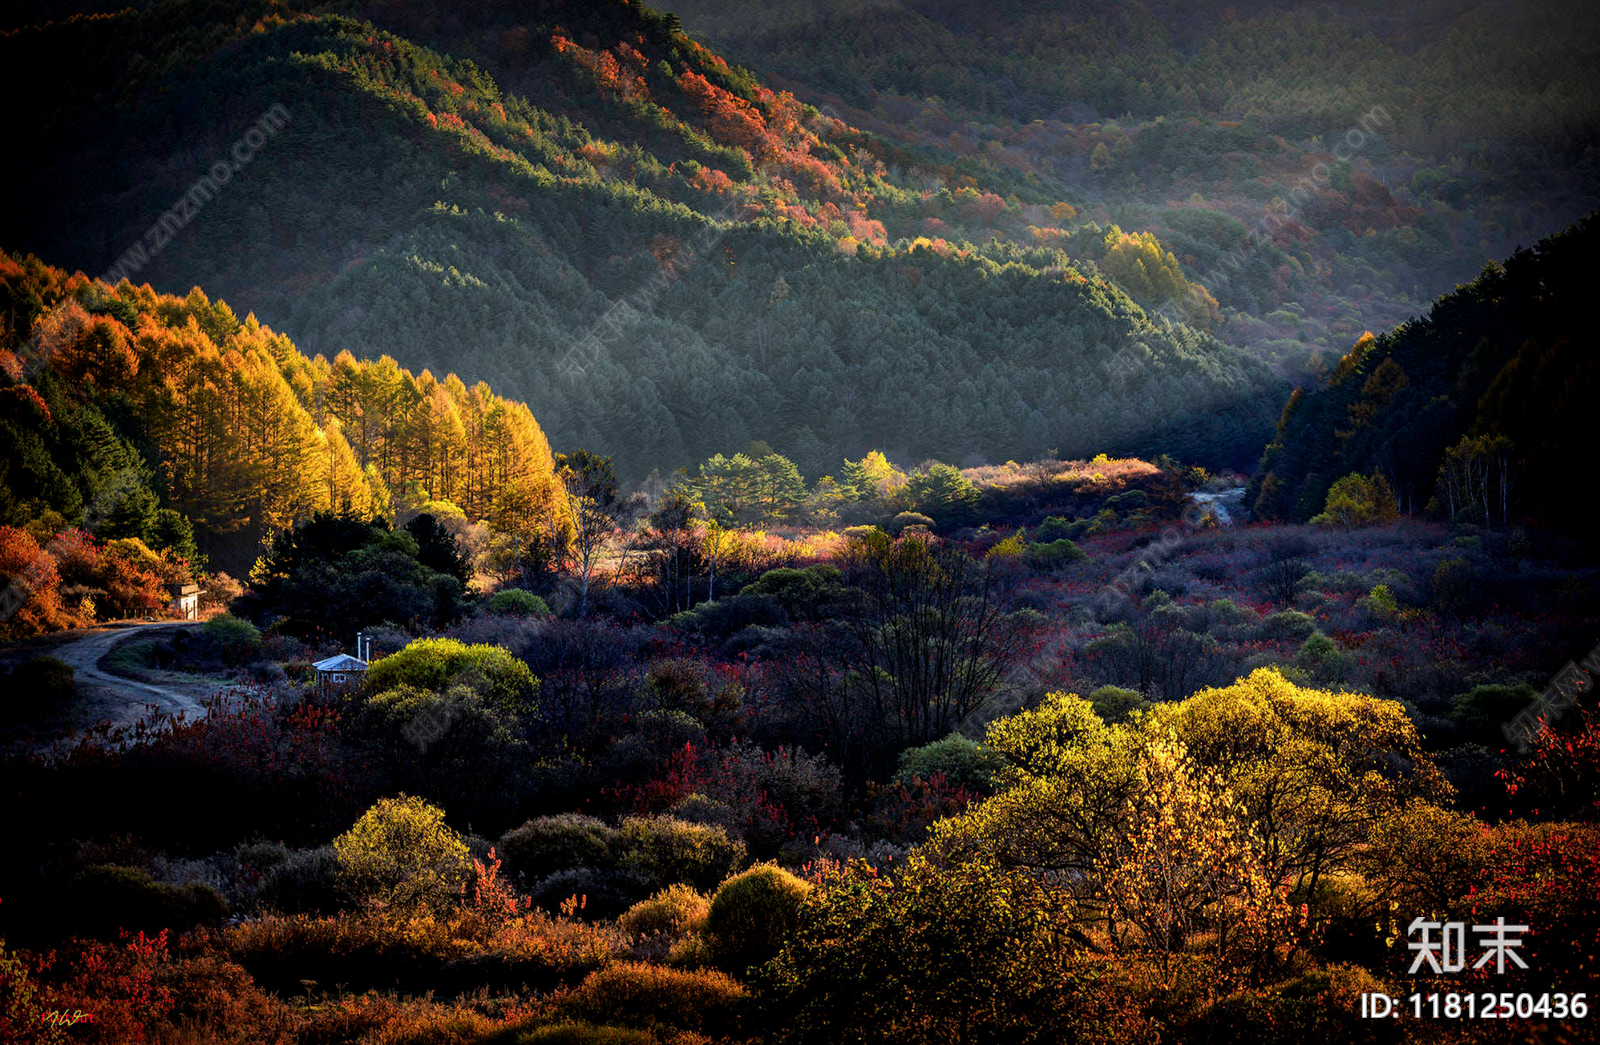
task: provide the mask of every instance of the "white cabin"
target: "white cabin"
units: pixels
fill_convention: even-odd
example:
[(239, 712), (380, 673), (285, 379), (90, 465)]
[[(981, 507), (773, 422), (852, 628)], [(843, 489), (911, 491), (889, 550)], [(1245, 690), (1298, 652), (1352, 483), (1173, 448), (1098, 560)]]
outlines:
[(326, 692), (344, 689), (361, 683), (368, 668), (368, 661), (342, 653), (317, 662), (313, 665), (317, 672), (319, 691)]

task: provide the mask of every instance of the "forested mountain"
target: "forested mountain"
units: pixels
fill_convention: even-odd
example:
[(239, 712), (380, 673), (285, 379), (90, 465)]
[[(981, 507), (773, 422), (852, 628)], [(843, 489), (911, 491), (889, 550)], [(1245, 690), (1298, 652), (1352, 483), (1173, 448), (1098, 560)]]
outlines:
[(1331, 483), (1352, 472), (1380, 474), (1391, 484), (1404, 510), (1421, 512), (1426, 506), (1455, 518), (1496, 525), (1529, 518), (1577, 532), (1593, 533), (1597, 499), (1592, 484), (1572, 480), (1576, 449), (1595, 446), (1593, 410), (1600, 383), (1587, 308), (1600, 240), (1600, 216), (1592, 216), (1490, 267), (1477, 279), (1437, 302), (1430, 313), (1380, 336), (1365, 335), (1341, 361), (1324, 389), (1293, 392), (1249, 494), (1260, 517), (1303, 521), (1320, 510)]
[[(1362, 331), (1393, 326), (1491, 261), (1595, 209), (1600, 99), (1591, 71), (1600, 63), (1600, 35), (1589, 4), (1567, 0), (1438, 0), (1424, 4), (1117, 0), (1009, 3), (984, 7), (944, 0), (811, 0), (774, 9), (728, 0), (664, 0), (691, 31), (810, 102), (894, 143), (900, 168), (951, 186), (960, 178), (1046, 206), (1057, 197), (1077, 205), (1072, 219), (1033, 217), (1033, 225), (1065, 234), (1072, 256), (1098, 258), (1104, 224), (1154, 234), (1221, 305), (1223, 337), (1310, 376), (1319, 370), (1308, 354), (1336, 356)], [(1246, 239), (1247, 230), (1267, 233), (1267, 244)]]
[[(22, 115), (17, 148), (37, 158), (16, 190), (33, 203), (0, 217), (0, 241), (62, 264), (250, 301), (260, 317), (312, 352), (392, 355), (405, 366), (453, 371), (526, 401), (555, 443), (612, 454), (627, 477), (686, 465), (763, 438), (813, 476), (869, 449), (956, 461), (1161, 451), (1212, 464), (1249, 462), (1267, 433), (1280, 386), (1265, 367), (1207, 333), (1150, 317), (1091, 262), (1073, 262), (1053, 233), (1031, 236), (1023, 202), (970, 186), (924, 191), (878, 158), (882, 143), (768, 88), (679, 33), (673, 20), (625, 3), (450, 8), (414, 3), (338, 5), (368, 21), (281, 4), (175, 2), (11, 33), (0, 39), (0, 62), (14, 91), (45, 99)], [(1102, 248), (1144, 273), (1150, 294), (1188, 294), (1189, 283), (1152, 242), (1131, 237)], [(173, 206), (252, 129), (248, 160), (193, 208)], [(172, 241), (144, 235), (172, 207)], [(280, 104), (288, 115), (262, 130), (260, 120)], [(938, 236), (939, 212), (962, 233)]]
[(191, 529), (199, 551), (235, 572), (247, 567), (266, 539), (316, 511), (389, 519), (393, 508), (448, 500), (474, 519), (491, 519), (505, 532), (530, 532), (560, 518), (550, 447), (527, 406), (498, 397), (482, 382), (470, 388), (454, 375), (412, 374), (387, 357), (361, 362), (347, 354), (309, 359), (287, 338), (195, 290), (183, 299), (123, 283), (116, 287), (0, 252), (0, 526), (29, 527), (47, 536), (65, 527), (84, 527), (107, 539), (137, 538), (162, 551)]

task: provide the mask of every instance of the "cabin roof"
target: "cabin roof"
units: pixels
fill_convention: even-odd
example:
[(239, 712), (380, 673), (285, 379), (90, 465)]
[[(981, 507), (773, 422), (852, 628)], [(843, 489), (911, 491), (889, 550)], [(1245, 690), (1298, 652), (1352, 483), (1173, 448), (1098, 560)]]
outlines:
[(365, 671), (368, 666), (367, 661), (345, 654), (340, 654), (317, 662), (313, 666), (320, 672)]

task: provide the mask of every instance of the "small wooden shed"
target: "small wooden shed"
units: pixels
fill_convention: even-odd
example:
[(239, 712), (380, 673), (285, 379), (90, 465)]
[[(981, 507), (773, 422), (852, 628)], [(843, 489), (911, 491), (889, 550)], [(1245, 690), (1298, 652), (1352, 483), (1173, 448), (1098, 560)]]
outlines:
[(368, 669), (368, 661), (342, 653), (315, 663), (319, 691), (325, 693), (344, 690), (361, 684)]

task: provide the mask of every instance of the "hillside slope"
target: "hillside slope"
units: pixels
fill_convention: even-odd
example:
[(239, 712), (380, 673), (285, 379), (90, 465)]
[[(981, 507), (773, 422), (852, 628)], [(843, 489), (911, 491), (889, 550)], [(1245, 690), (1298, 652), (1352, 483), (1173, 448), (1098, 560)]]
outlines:
[(0, 526), (30, 527), (44, 536), (80, 526), (106, 539), (139, 538), (158, 550), (192, 536), (198, 551), (235, 574), (248, 569), (266, 538), (315, 512), (328, 511), (389, 518), (393, 511), (444, 500), (508, 533), (533, 534), (562, 518), (550, 446), (526, 405), (501, 398), (482, 383), (470, 388), (453, 375), (412, 374), (386, 355), (375, 360), (309, 358), (288, 338), (195, 289), (184, 299), (123, 283), (115, 287), (0, 251)]
[(1464, 520), (1496, 524), (1527, 519), (1553, 524), (1574, 533), (1594, 531), (1594, 511), (1600, 502), (1590, 483), (1572, 481), (1575, 448), (1595, 445), (1592, 411), (1600, 380), (1587, 309), (1600, 242), (1599, 214), (1515, 254), (1436, 303), (1429, 313), (1380, 336), (1365, 335), (1339, 364), (1326, 388), (1292, 394), (1248, 494), (1257, 517), (1302, 520), (1321, 510), (1330, 484), (1350, 472), (1381, 473), (1391, 482), (1404, 510), (1428, 509)]
[[(1022, 198), (1031, 223), (1063, 239), (1073, 257), (1101, 260), (1105, 225), (1153, 234), (1220, 304), (1223, 338), (1251, 349), (1293, 376), (1319, 376), (1312, 352), (1333, 361), (1364, 330), (1394, 326), (1496, 259), (1600, 207), (1600, 93), (1591, 72), (1600, 60), (1600, 25), (1582, 0), (1443, 0), (1403, 5), (1357, 0), (1337, 4), (1220, 0), (1033, 0), (980, 7), (951, 0), (803, 0), (776, 11), (731, 0), (662, 0), (688, 27), (763, 75), (892, 143), (900, 166), (955, 186), (961, 179)], [(1069, 200), (1076, 215), (1048, 215), (1051, 199)]]
[[(0, 59), (24, 51), (63, 71), (93, 54), (91, 75), (33, 87), (51, 101), (27, 113), (19, 135), (32, 154), (59, 159), (25, 171), (30, 206), (0, 218), (0, 242), (95, 272), (105, 271), (275, 104), (290, 116), (161, 248), (129, 275), (169, 290), (195, 285), (255, 305), (257, 314), (315, 353), (392, 354), (406, 366), (450, 370), (527, 401), (554, 442), (613, 454), (626, 475), (670, 469), (764, 438), (814, 475), (837, 468), (839, 456), (880, 446), (907, 459), (983, 460), (1161, 450), (1212, 464), (1249, 461), (1266, 435), (1279, 385), (1263, 366), (1205, 333), (1156, 321), (1091, 266), (1079, 269), (1056, 247), (892, 237), (921, 202), (860, 148), (867, 138), (766, 88), (677, 32), (672, 20), (626, 4), (491, 5), (465, 13), (423, 4), (363, 5), (359, 14), (424, 32), (483, 60), (449, 58), (364, 21), (272, 5), (216, 5), (191, 1), (13, 33), (0, 40)], [(953, 204), (1015, 222), (1018, 205), (973, 191)], [(528, 100), (485, 72), (491, 61)], [(608, 315), (599, 346), (585, 340)]]

